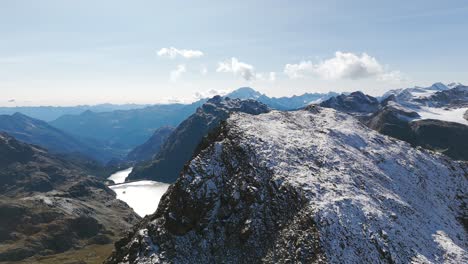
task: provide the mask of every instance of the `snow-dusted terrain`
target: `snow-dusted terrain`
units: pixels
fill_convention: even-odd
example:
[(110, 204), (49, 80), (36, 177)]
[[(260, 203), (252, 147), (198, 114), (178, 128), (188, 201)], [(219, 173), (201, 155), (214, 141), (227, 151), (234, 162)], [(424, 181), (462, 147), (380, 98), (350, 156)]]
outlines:
[(467, 233), (460, 221), (467, 217), (468, 189), (468, 163), (454, 161), (445, 156), (426, 150), (413, 148), (408, 144), (370, 130), (350, 115), (330, 109), (312, 107), (308, 110), (289, 112), (272, 112), (255, 116), (235, 112), (190, 163), (162, 201), (156, 213), (139, 225), (139, 230), (122, 241), (108, 263), (214, 263), (222, 261), (228, 263), (256, 262), (279, 263), (468, 263)]
[(169, 184), (153, 181), (146, 181), (148, 180), (124, 183), (126, 178), (132, 170), (134, 168), (130, 168), (116, 172), (108, 178), (118, 184), (109, 186), (117, 195), (117, 199), (121, 200), (128, 204), (138, 215), (142, 217), (154, 213), (158, 206), (160, 199), (169, 186)]

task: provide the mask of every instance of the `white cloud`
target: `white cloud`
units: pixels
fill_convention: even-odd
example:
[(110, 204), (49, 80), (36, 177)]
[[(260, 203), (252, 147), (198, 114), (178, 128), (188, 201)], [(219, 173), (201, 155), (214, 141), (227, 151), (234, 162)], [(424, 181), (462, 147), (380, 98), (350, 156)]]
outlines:
[(248, 81), (254, 80), (256, 76), (254, 71), (254, 67), (252, 65), (242, 62), (241, 62), (236, 58), (234, 57), (230, 59), (232, 60), (228, 60), (224, 62), (220, 62), (218, 65), (217, 72), (221, 72), (232, 73), (237, 76), (241, 76), (243, 78)]
[(268, 80), (273, 82), (276, 81), (276, 73), (274, 72), (270, 72), (268, 75)]
[(161, 57), (165, 57), (173, 59), (179, 56), (180, 56), (187, 59), (196, 58), (202, 57), (204, 54), (203, 52), (199, 50), (195, 50), (179, 49), (172, 47), (168, 47), (170, 48), (164, 48), (160, 49), (157, 53), (157, 55)]
[(229, 93), (229, 90), (219, 90), (211, 89), (211, 90), (200, 92), (196, 92), (194, 95), (195, 99), (199, 100), (200, 99), (206, 98), (210, 98), (216, 95), (220, 95), (223, 96)]
[(395, 78), (401, 79), (401, 73), (397, 71), (389, 72), (374, 58), (363, 52), (360, 56), (353, 53), (346, 53), (337, 51), (334, 57), (315, 64), (310, 61), (303, 61), (298, 64), (285, 64), (284, 72), (289, 78), (294, 79), (301, 78), (312, 75), (317, 76), (323, 79), (331, 80), (344, 79), (360, 79), (374, 77), (380, 80), (395, 80)]
[(170, 80), (175, 82), (176, 81), (181, 77), (181, 75), (187, 71), (185, 64), (179, 64), (176, 69), (170, 72)]
[(205, 65), (201, 65), (200, 72), (202, 75), (206, 75), (208, 72), (208, 70), (206, 66)]

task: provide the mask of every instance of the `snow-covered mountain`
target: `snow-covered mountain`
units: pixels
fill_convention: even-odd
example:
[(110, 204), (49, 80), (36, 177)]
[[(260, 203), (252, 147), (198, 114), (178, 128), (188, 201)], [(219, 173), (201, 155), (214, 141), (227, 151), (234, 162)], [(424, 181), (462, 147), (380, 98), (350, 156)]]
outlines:
[(444, 121), (457, 122), (463, 124), (468, 125), (468, 122), (463, 118), (463, 114), (468, 110), (468, 86), (465, 86), (459, 83), (453, 83), (446, 85), (440, 83), (436, 83), (429, 87), (418, 87), (394, 90), (389, 91), (380, 98), (383, 100), (387, 99), (391, 96), (393, 101), (397, 102), (399, 104), (415, 111), (419, 114), (421, 119), (435, 119)]
[(419, 146), (443, 153), (457, 160), (468, 160), (468, 119), (464, 117), (468, 109), (468, 87), (454, 83), (447, 85), (437, 83), (426, 88), (419, 87), (389, 91), (386, 97), (381, 98), (380, 103), (377, 99), (359, 92), (337, 96), (321, 103), (320, 106), (331, 108), (354, 115), (371, 128), (379, 132), (408, 142), (415, 146)]
[(106, 263), (347, 263), (464, 263), (468, 261), (466, 228), (468, 196), (467, 163), (454, 161), (442, 155), (422, 149), (416, 149), (404, 142), (385, 136), (370, 129), (350, 115), (329, 109), (312, 106), (306, 110), (287, 112), (274, 111), (258, 115), (235, 113), (203, 144), (177, 180), (163, 197), (157, 212), (137, 225), (133, 232), (116, 244), (116, 250)]

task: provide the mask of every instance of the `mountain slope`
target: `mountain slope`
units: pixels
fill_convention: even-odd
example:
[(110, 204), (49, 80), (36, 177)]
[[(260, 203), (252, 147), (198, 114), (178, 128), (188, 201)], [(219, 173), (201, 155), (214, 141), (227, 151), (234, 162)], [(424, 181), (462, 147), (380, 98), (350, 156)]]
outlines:
[(60, 153), (65, 153), (69, 154), (74, 153), (80, 153), (83, 155), (102, 161), (109, 159), (113, 155), (99, 148), (99, 146), (95, 147), (88, 143), (78, 139), (56, 128), (41, 120), (35, 119), (19, 113), (16, 113), (12, 115), (0, 115), (0, 131), (5, 132), (21, 141), (41, 146), (53, 152)]
[[(115, 193), (96, 178), (87, 174), (71, 163), (60, 159), (41, 148), (18, 141), (5, 133), (0, 133), (0, 164), (2, 168), (0, 172), (0, 261), (17, 261), (44, 255), (51, 255), (68, 251), (74, 249), (76, 254), (82, 249), (91, 250), (98, 245), (109, 245), (119, 236), (140, 219), (126, 204), (115, 198)], [(79, 261), (78, 256), (73, 256), (74, 261)], [(34, 258), (26, 262), (35, 263)]]
[(86, 111), (79, 115), (65, 115), (49, 123), (54, 126), (68, 133), (85, 138), (93, 139), (104, 144), (110, 148), (120, 152), (124, 156), (133, 148), (145, 142), (154, 132), (158, 128), (162, 126), (176, 126), (194, 112), (197, 107), (201, 105), (204, 101), (199, 101), (190, 105), (178, 104), (156, 105), (140, 109), (114, 111), (97, 113), (90, 111)]
[(174, 127), (165, 126), (157, 129), (151, 137), (143, 144), (138, 146), (130, 152), (127, 156), (126, 160), (133, 162), (140, 162), (150, 160), (154, 155), (158, 153), (161, 147), (168, 137), (174, 131)]
[(369, 129), (349, 115), (330, 109), (311, 107), (307, 111), (283, 112), (276, 111), (254, 116), (237, 112), (201, 146), (199, 152), (185, 168), (181, 176), (163, 197), (156, 213), (135, 227), (133, 233), (116, 243), (116, 250), (106, 263), (215, 263), (219, 262), (240, 263), (433, 263), (464, 263), (468, 261), (467, 232), (461, 221), (467, 221), (467, 165), (427, 151), (413, 148), (408, 144), (382, 135)]
[(128, 104), (119, 105), (111, 104), (99, 104), (97, 105), (89, 105), (67, 106), (26, 106), (4, 107), (0, 107), (0, 114), (11, 115), (18, 112), (31, 117), (34, 118), (46, 121), (47, 122), (52, 121), (64, 115), (77, 115), (88, 110), (95, 112), (106, 112), (118, 110), (128, 110), (132, 109), (143, 108), (148, 105)]
[(214, 128), (218, 126), (220, 122), (228, 118), (230, 112), (244, 112), (252, 114), (259, 114), (269, 111), (269, 108), (265, 105), (253, 100), (246, 100), (223, 98), (219, 96), (215, 96), (197, 109), (196, 113), (192, 115), (179, 125), (171, 134), (151, 161), (136, 165), (126, 180), (149, 179), (162, 182), (171, 183), (176, 180), (185, 163), (189, 161), (201, 140)]

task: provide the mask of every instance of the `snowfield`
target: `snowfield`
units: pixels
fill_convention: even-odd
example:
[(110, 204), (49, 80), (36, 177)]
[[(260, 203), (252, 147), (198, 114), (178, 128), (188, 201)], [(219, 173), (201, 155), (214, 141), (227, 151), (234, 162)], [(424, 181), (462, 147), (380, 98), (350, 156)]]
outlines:
[(215, 138), (192, 160), (169, 191), (157, 212), (140, 225), (138, 231), (128, 237), (108, 263), (214, 263), (218, 262), (235, 263), (261, 262), (276, 263), (468, 263), (467, 234), (460, 220), (467, 217), (468, 191), (468, 163), (454, 161), (443, 155), (423, 149), (413, 148), (405, 142), (385, 136), (366, 127), (350, 115), (325, 108), (313, 107), (308, 110), (289, 112), (274, 111), (254, 116), (242, 113), (233, 113)]

